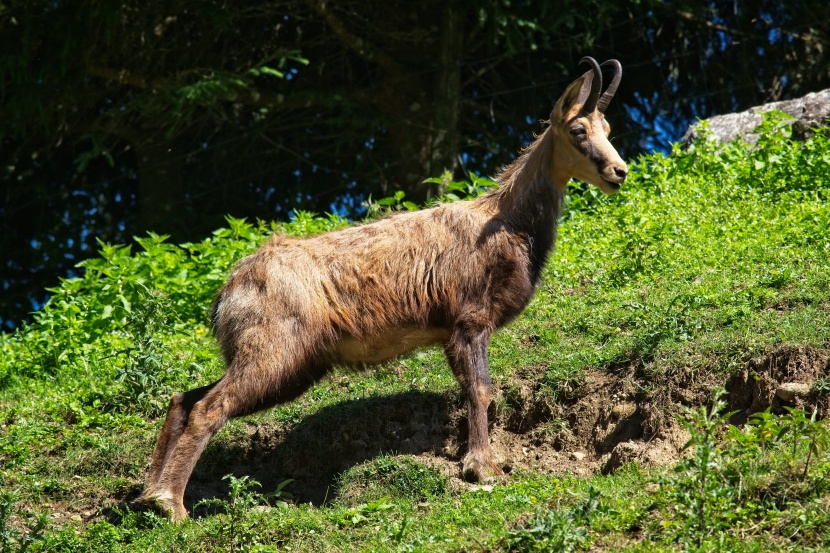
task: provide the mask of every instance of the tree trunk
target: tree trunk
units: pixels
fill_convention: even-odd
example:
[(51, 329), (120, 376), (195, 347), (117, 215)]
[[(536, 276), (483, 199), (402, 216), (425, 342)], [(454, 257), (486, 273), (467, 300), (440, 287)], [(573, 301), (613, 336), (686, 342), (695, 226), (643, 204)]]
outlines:
[[(436, 106), (432, 127), (431, 143), (429, 149), (429, 157), (426, 168), (428, 176), (438, 176), (445, 171), (455, 174), (459, 165), (459, 132), (458, 125), (462, 97), (461, 82), (461, 61), (463, 50), (464, 23), (460, 8), (448, 1), (444, 7), (441, 19), (441, 36), (438, 71), (436, 76), (435, 91)], [(441, 195), (447, 191), (432, 183), (427, 190), (427, 196)]]
[(461, 9), (453, 3), (447, 3), (442, 8), (440, 15), (441, 26), (436, 52), (436, 64), (433, 68), (431, 80), (418, 71), (409, 71), (403, 75), (388, 75), (382, 98), (378, 102), (378, 108), (390, 116), (387, 156), (389, 164), (383, 168), (388, 185), (405, 190), (407, 199), (419, 203), (444, 192), (436, 184), (423, 184), (426, 178), (439, 176), (445, 171), (456, 172), (458, 165), (459, 132), (458, 126), (462, 95), (461, 84), (461, 62), (463, 51), (464, 23)]

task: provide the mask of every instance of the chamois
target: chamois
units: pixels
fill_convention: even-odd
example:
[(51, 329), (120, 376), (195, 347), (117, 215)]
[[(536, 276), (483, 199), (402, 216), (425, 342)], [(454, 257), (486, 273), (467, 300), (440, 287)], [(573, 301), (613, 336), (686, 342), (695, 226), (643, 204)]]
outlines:
[[(493, 456), (489, 442), (487, 409), (492, 397), (487, 350), (494, 331), (512, 320), (528, 305), (554, 242), (566, 186), (571, 176), (594, 185), (606, 193), (615, 193), (626, 178), (628, 168), (608, 140), (610, 128), (603, 115), (620, 82), (622, 68), (616, 59), (600, 64), (586, 56), (590, 69), (568, 86), (551, 111), (549, 127), (495, 178), (501, 186), (473, 200), (442, 205), (421, 211), (401, 213), (376, 221), (305, 239), (274, 236), (238, 264), (214, 300), (211, 318), (228, 370), (218, 382), (172, 396), (140, 501), (163, 511), (175, 522), (188, 517), (182, 498), (193, 469), (210, 438), (231, 418), (247, 415), (294, 399), (336, 366), (360, 368), (388, 360), (415, 348), (440, 343), (464, 394), (469, 424), (468, 452), (463, 460), (462, 476), (473, 481), (504, 475)], [(614, 75), (606, 91), (602, 93), (602, 68), (608, 66)]]

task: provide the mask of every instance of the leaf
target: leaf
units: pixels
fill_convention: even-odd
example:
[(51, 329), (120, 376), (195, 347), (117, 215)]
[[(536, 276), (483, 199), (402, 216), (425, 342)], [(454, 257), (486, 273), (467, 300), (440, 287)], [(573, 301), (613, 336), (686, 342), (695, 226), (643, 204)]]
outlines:
[(132, 313), (132, 307), (130, 302), (123, 294), (119, 294), (119, 298), (123, 307), (127, 313)]
[(260, 73), (267, 75), (273, 76), (279, 78), (284, 78), (284, 73), (270, 67), (264, 66), (259, 69)]

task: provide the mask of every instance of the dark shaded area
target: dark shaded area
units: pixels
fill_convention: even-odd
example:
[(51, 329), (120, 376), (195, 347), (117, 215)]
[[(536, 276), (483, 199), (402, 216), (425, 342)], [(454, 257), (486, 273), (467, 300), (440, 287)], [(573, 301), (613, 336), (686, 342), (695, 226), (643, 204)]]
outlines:
[[(295, 481), (286, 489), (293, 494), (296, 502), (319, 505), (337, 498), (337, 479), (345, 470), (385, 453), (408, 454), (416, 455), (426, 453), (442, 456), (449, 439), (454, 442), (466, 439), (466, 421), (450, 421), (451, 406), (444, 395), (417, 391), (348, 401), (324, 408), (293, 425), (282, 426), (275, 422), (260, 423), (250, 420), (248, 439), (236, 440), (231, 444), (219, 439), (212, 440), (196, 467), (185, 494), (185, 506), (192, 512), (193, 505), (202, 499), (225, 498), (228, 492), (227, 482), (222, 480), (224, 475), (247, 476), (262, 483), (257, 490), (267, 494), (288, 478)], [(453, 449), (465, 445), (453, 443)]]
[(441, 191), (422, 181), (447, 169), (460, 179), (470, 171), (489, 176), (512, 159), (539, 126), (565, 85), (583, 70), (577, 62), (586, 53), (600, 60), (617, 57), (625, 68), (621, 86), (607, 113), (616, 146), (625, 157), (669, 147), (694, 120), (830, 87), (830, 64), (827, 59), (830, 24), (823, 1), (620, 2), (599, 0), (586, 4), (492, 0), (475, 4), (447, 2), (335, 2), (275, 0), (269, 3), (176, 1), (164, 4), (117, 0), (88, 3), (65, 0), (13, 0), (0, 7), (0, 258), (0, 329), (12, 329), (49, 296), (44, 289), (73, 274), (77, 262), (95, 254), (98, 240), (119, 243), (149, 231), (170, 235), (173, 241), (199, 240), (223, 224), (224, 216), (287, 220), (293, 209), (361, 216), (365, 199), (388, 196), (400, 188), (415, 202)]

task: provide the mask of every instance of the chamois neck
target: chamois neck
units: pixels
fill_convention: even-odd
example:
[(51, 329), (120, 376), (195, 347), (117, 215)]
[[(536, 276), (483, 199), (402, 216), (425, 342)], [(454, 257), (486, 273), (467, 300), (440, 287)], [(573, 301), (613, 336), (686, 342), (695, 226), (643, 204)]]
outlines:
[(555, 167), (553, 133), (547, 128), (519, 157), (495, 178), (501, 186), (481, 200), (491, 204), (495, 218), (499, 219), (509, 228), (525, 237), (529, 248), (531, 271), (534, 283), (538, 280), (543, 266), (555, 242), (557, 223), (561, 213), (565, 188), (564, 183), (554, 183)]
[(561, 212), (564, 184), (554, 182), (555, 167), (553, 134), (548, 127), (533, 143), (526, 147), (519, 157), (494, 178), (500, 185), (488, 199), (495, 202), (501, 218), (528, 229), (538, 229), (540, 225), (548, 226), (555, 225)]

